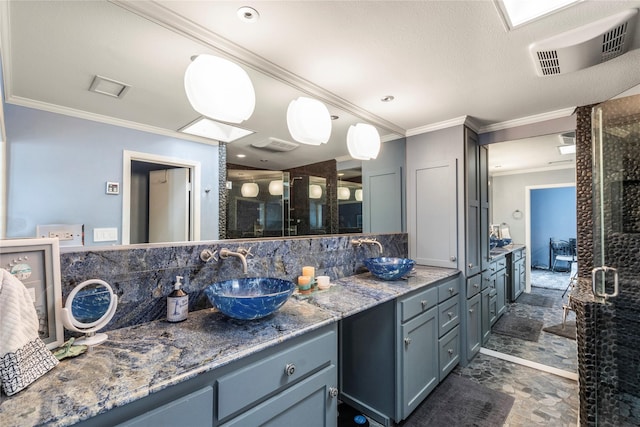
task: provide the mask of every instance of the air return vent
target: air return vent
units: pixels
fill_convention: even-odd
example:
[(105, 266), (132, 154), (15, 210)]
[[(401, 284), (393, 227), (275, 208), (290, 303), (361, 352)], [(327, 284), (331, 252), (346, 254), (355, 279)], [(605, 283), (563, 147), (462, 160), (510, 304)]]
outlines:
[(530, 49), (538, 75), (545, 76), (563, 74), (586, 68), (609, 60), (621, 55), (626, 52), (633, 38), (637, 9), (631, 9), (532, 44)]
[(279, 152), (287, 152), (299, 147), (299, 144), (292, 142), (271, 137), (267, 139), (262, 141), (252, 143), (251, 145), (256, 148)]

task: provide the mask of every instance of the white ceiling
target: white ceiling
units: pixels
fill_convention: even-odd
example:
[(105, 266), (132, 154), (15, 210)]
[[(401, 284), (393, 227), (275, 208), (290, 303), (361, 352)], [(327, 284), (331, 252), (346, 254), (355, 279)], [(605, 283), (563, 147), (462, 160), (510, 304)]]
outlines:
[[(229, 145), (228, 161), (273, 170), (335, 158), (348, 159), (345, 137), (349, 125), (362, 120), (376, 125), (385, 140), (421, 133), (438, 124), (470, 116), (481, 129), (496, 124), (604, 101), (640, 83), (640, 25), (636, 25), (630, 52), (605, 63), (565, 75), (537, 77), (528, 48), (529, 44), (633, 7), (640, 8), (640, 1), (584, 1), (575, 6), (511, 31), (506, 31), (492, 0), (472, 1), (131, 1), (2, 1), (2, 58), (7, 102), (171, 135), (198, 117), (184, 95), (183, 75), (192, 55), (208, 53), (231, 57), (248, 71), (256, 88), (257, 105), (254, 115), (240, 126), (257, 132)], [(274, 153), (253, 148), (249, 144), (271, 137), (290, 140), (285, 121), (288, 102), (303, 93), (326, 101), (332, 114), (338, 115), (329, 143), (320, 147), (303, 145), (289, 153)], [(121, 100), (87, 91), (96, 73), (133, 86)], [(240, 6), (252, 6), (261, 13), (257, 23), (240, 22), (235, 13)], [(379, 101), (386, 94), (396, 97), (390, 104)], [(239, 153), (248, 154), (244, 160), (233, 157)]]

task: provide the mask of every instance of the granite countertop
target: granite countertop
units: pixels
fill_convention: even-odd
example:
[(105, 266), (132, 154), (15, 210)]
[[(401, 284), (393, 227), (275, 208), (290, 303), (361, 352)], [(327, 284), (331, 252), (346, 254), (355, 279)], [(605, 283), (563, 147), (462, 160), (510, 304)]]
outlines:
[(330, 289), (306, 296), (295, 295), (273, 315), (254, 321), (231, 320), (213, 308), (191, 312), (186, 321), (175, 324), (160, 320), (108, 332), (109, 340), (77, 358), (63, 360), (58, 366), (24, 390), (11, 397), (0, 395), (0, 423), (3, 427), (40, 425), (67, 426), (144, 397), (152, 393), (194, 377), (203, 372), (214, 370), (241, 358), (314, 330), (412, 291), (458, 274), (457, 270), (442, 268), (417, 266), (411, 277), (396, 281), (384, 281), (376, 278), (369, 273), (346, 277), (335, 281)]
[(511, 243), (513, 244), (506, 245), (502, 247), (496, 247), (490, 251), (490, 255), (491, 261), (505, 256), (517, 250), (525, 248), (525, 244), (521, 244)]

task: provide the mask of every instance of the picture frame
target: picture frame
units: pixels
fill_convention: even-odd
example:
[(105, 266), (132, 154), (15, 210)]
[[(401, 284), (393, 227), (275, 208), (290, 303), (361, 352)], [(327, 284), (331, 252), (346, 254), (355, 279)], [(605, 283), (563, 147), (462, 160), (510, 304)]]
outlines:
[(59, 314), (59, 310), (62, 306), (60, 260), (59, 242), (57, 238), (34, 238), (30, 239), (9, 239), (0, 241), (0, 268), (6, 269), (23, 283), (29, 292), (34, 302), (39, 322), (39, 336), (49, 349), (53, 349), (62, 345), (64, 341), (64, 330), (62, 321)]

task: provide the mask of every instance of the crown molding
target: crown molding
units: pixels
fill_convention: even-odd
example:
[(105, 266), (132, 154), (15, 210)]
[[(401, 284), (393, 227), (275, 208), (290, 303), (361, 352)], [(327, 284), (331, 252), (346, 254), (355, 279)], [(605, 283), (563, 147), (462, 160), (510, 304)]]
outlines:
[(440, 122), (427, 125), (407, 130), (406, 136), (412, 136), (435, 131), (448, 128), (455, 126), (469, 124), (469, 118), (470, 117), (466, 116), (459, 117)]
[(350, 102), (277, 65), (254, 53), (183, 17), (155, 2), (123, 0), (108, 0), (112, 3), (140, 16), (216, 51), (235, 62), (253, 69), (290, 86), (308, 95), (316, 98), (336, 108), (341, 109), (376, 126), (401, 136), (405, 136), (405, 129), (391, 122), (365, 110)]
[(218, 141), (191, 135), (152, 126), (140, 123), (88, 112), (71, 108), (15, 96), (6, 98), (6, 102), (12, 104), (24, 107), (31, 108), (68, 116), (116, 126), (169, 137), (216, 146), (220, 145)]
[(569, 163), (562, 165), (553, 165), (537, 168), (523, 169), (519, 169), (501, 172), (490, 172), (489, 175), (491, 177), (526, 174), (531, 173), (536, 173), (567, 169), (576, 169), (575, 161), (574, 163)]
[(569, 108), (553, 111), (507, 121), (484, 126), (479, 129), (479, 133), (484, 133), (507, 129), (541, 122), (549, 120), (567, 117), (574, 114), (576, 107), (569, 107)]

